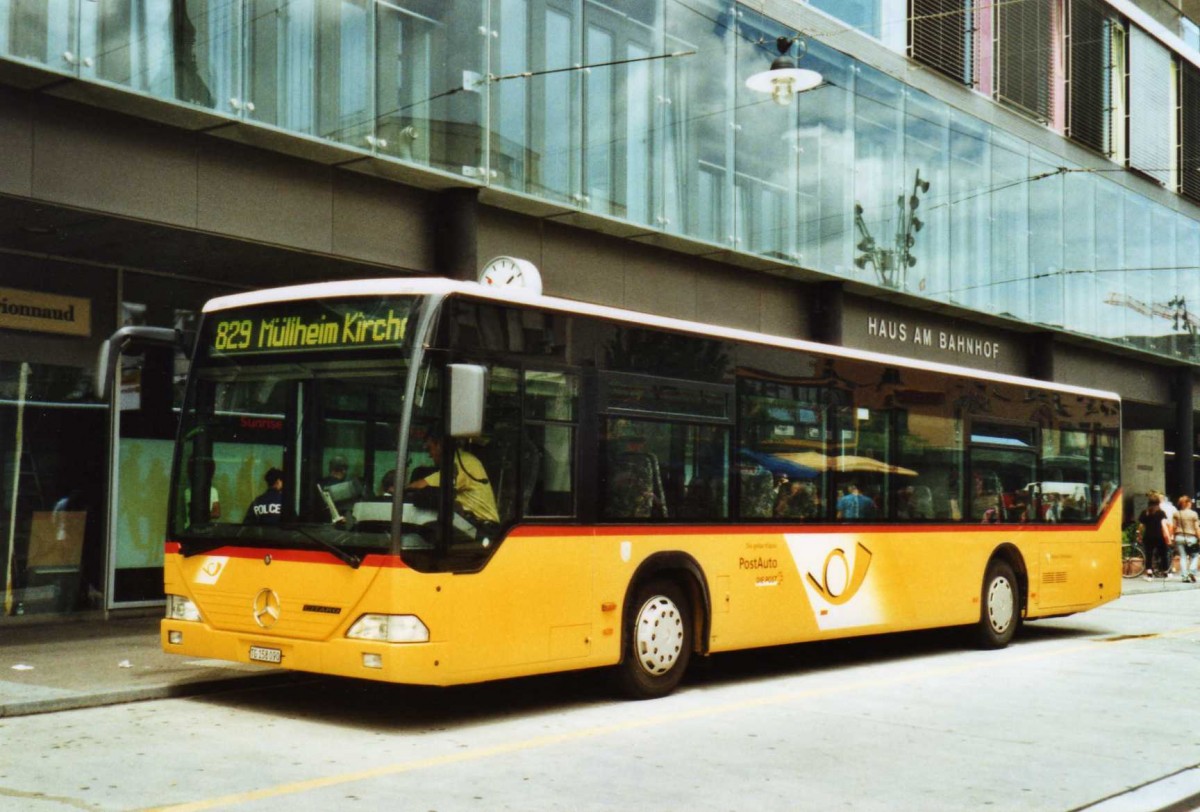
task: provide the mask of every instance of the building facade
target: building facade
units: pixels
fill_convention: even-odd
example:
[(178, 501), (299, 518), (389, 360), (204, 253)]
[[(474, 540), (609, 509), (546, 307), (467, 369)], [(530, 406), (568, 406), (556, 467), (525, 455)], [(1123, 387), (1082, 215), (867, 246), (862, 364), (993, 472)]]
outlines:
[[(127, 358), (118, 394), (101, 401), (92, 390), (93, 364), (100, 342), (123, 324), (192, 327), (206, 298), (238, 290), (321, 279), (430, 274), (472, 279), (493, 255), (517, 255), (538, 264), (549, 294), (692, 319), (1117, 391), (1125, 398), (1125, 491), (1195, 491), (1195, 367), (1200, 361), (1200, 93), (1200, 7), (1157, 0), (819, 0), (0, 0), (0, 505), (6, 617), (144, 608), (158, 602), (169, 457), (185, 357)], [(781, 47), (822, 82), (787, 101), (748, 88), (746, 79), (768, 68)]]

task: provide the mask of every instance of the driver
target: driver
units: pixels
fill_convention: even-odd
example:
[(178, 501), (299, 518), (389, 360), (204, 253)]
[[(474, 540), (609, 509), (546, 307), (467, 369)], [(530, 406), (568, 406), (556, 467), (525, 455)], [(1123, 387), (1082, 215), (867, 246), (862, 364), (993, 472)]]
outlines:
[[(474, 454), (460, 448), (455, 450), (455, 467), (454, 494), (456, 508), (477, 523), (483, 522), (496, 523), (500, 522), (495, 496), (483, 464)], [(429, 487), (441, 487), (441, 471), (435, 471), (408, 484), (407, 489), (419, 490)], [(436, 463), (442, 460), (443, 439), (440, 434), (431, 432), (426, 438), (426, 449)]]

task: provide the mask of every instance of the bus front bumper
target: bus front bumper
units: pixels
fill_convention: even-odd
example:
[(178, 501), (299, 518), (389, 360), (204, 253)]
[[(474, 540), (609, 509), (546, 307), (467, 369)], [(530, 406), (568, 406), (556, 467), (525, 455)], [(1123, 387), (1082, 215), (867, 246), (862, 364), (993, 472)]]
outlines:
[(444, 664), (444, 643), (387, 643), (344, 638), (309, 640), (274, 637), (270, 635), (217, 630), (202, 622), (164, 619), (160, 628), (161, 644), (164, 652), (307, 672), (407, 684), (441, 686), (453, 682)]

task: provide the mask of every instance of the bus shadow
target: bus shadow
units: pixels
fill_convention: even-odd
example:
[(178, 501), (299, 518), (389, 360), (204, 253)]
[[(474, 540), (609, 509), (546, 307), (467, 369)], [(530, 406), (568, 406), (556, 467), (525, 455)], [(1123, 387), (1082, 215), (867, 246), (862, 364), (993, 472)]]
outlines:
[[(540, 714), (555, 713), (626, 700), (615, 691), (608, 669), (594, 669), (444, 688), (398, 685), (346, 678), (296, 674), (295, 679), (260, 687), (198, 696), (190, 700), (235, 709), (382, 732), (418, 735), (469, 725)], [(965, 629), (933, 630), (815, 642), (717, 654), (706, 658), (694, 657), (680, 691), (754, 683), (777, 678), (815, 675), (835, 670), (971, 652), (972, 647)], [(1025, 625), (1014, 645), (1086, 638), (1098, 634), (1098, 629), (1032, 623)]]
[[(938, 629), (814, 642), (721, 654), (696, 662), (685, 684), (721, 684), (808, 674), (818, 674), (841, 669), (976, 652), (970, 630), (961, 628)], [(1024, 625), (1012, 646), (1018, 649), (1024, 644), (1086, 638), (1101, 633), (1098, 629), (1029, 623)]]
[(343, 677), (297, 674), (294, 679), (268, 686), (194, 696), (191, 701), (289, 718), (356, 727), (375, 732), (410, 734), (441, 732), (451, 728), (542, 713), (557, 713), (617, 699), (604, 670), (586, 670), (442, 688), (391, 684)]

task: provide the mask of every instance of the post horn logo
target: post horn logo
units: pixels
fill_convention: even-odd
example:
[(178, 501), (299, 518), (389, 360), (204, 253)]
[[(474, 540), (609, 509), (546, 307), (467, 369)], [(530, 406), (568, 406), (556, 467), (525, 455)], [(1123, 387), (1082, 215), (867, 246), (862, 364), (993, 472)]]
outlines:
[(280, 600), (277, 594), (269, 588), (264, 588), (257, 593), (253, 602), (252, 616), (258, 626), (265, 629), (272, 627), (280, 617)]
[(853, 598), (864, 582), (872, 556), (871, 552), (858, 542), (853, 570), (851, 572), (844, 549), (836, 548), (831, 551), (825, 560), (821, 580), (817, 579), (811, 572), (807, 574), (808, 581), (822, 596), (831, 605), (841, 605)]

